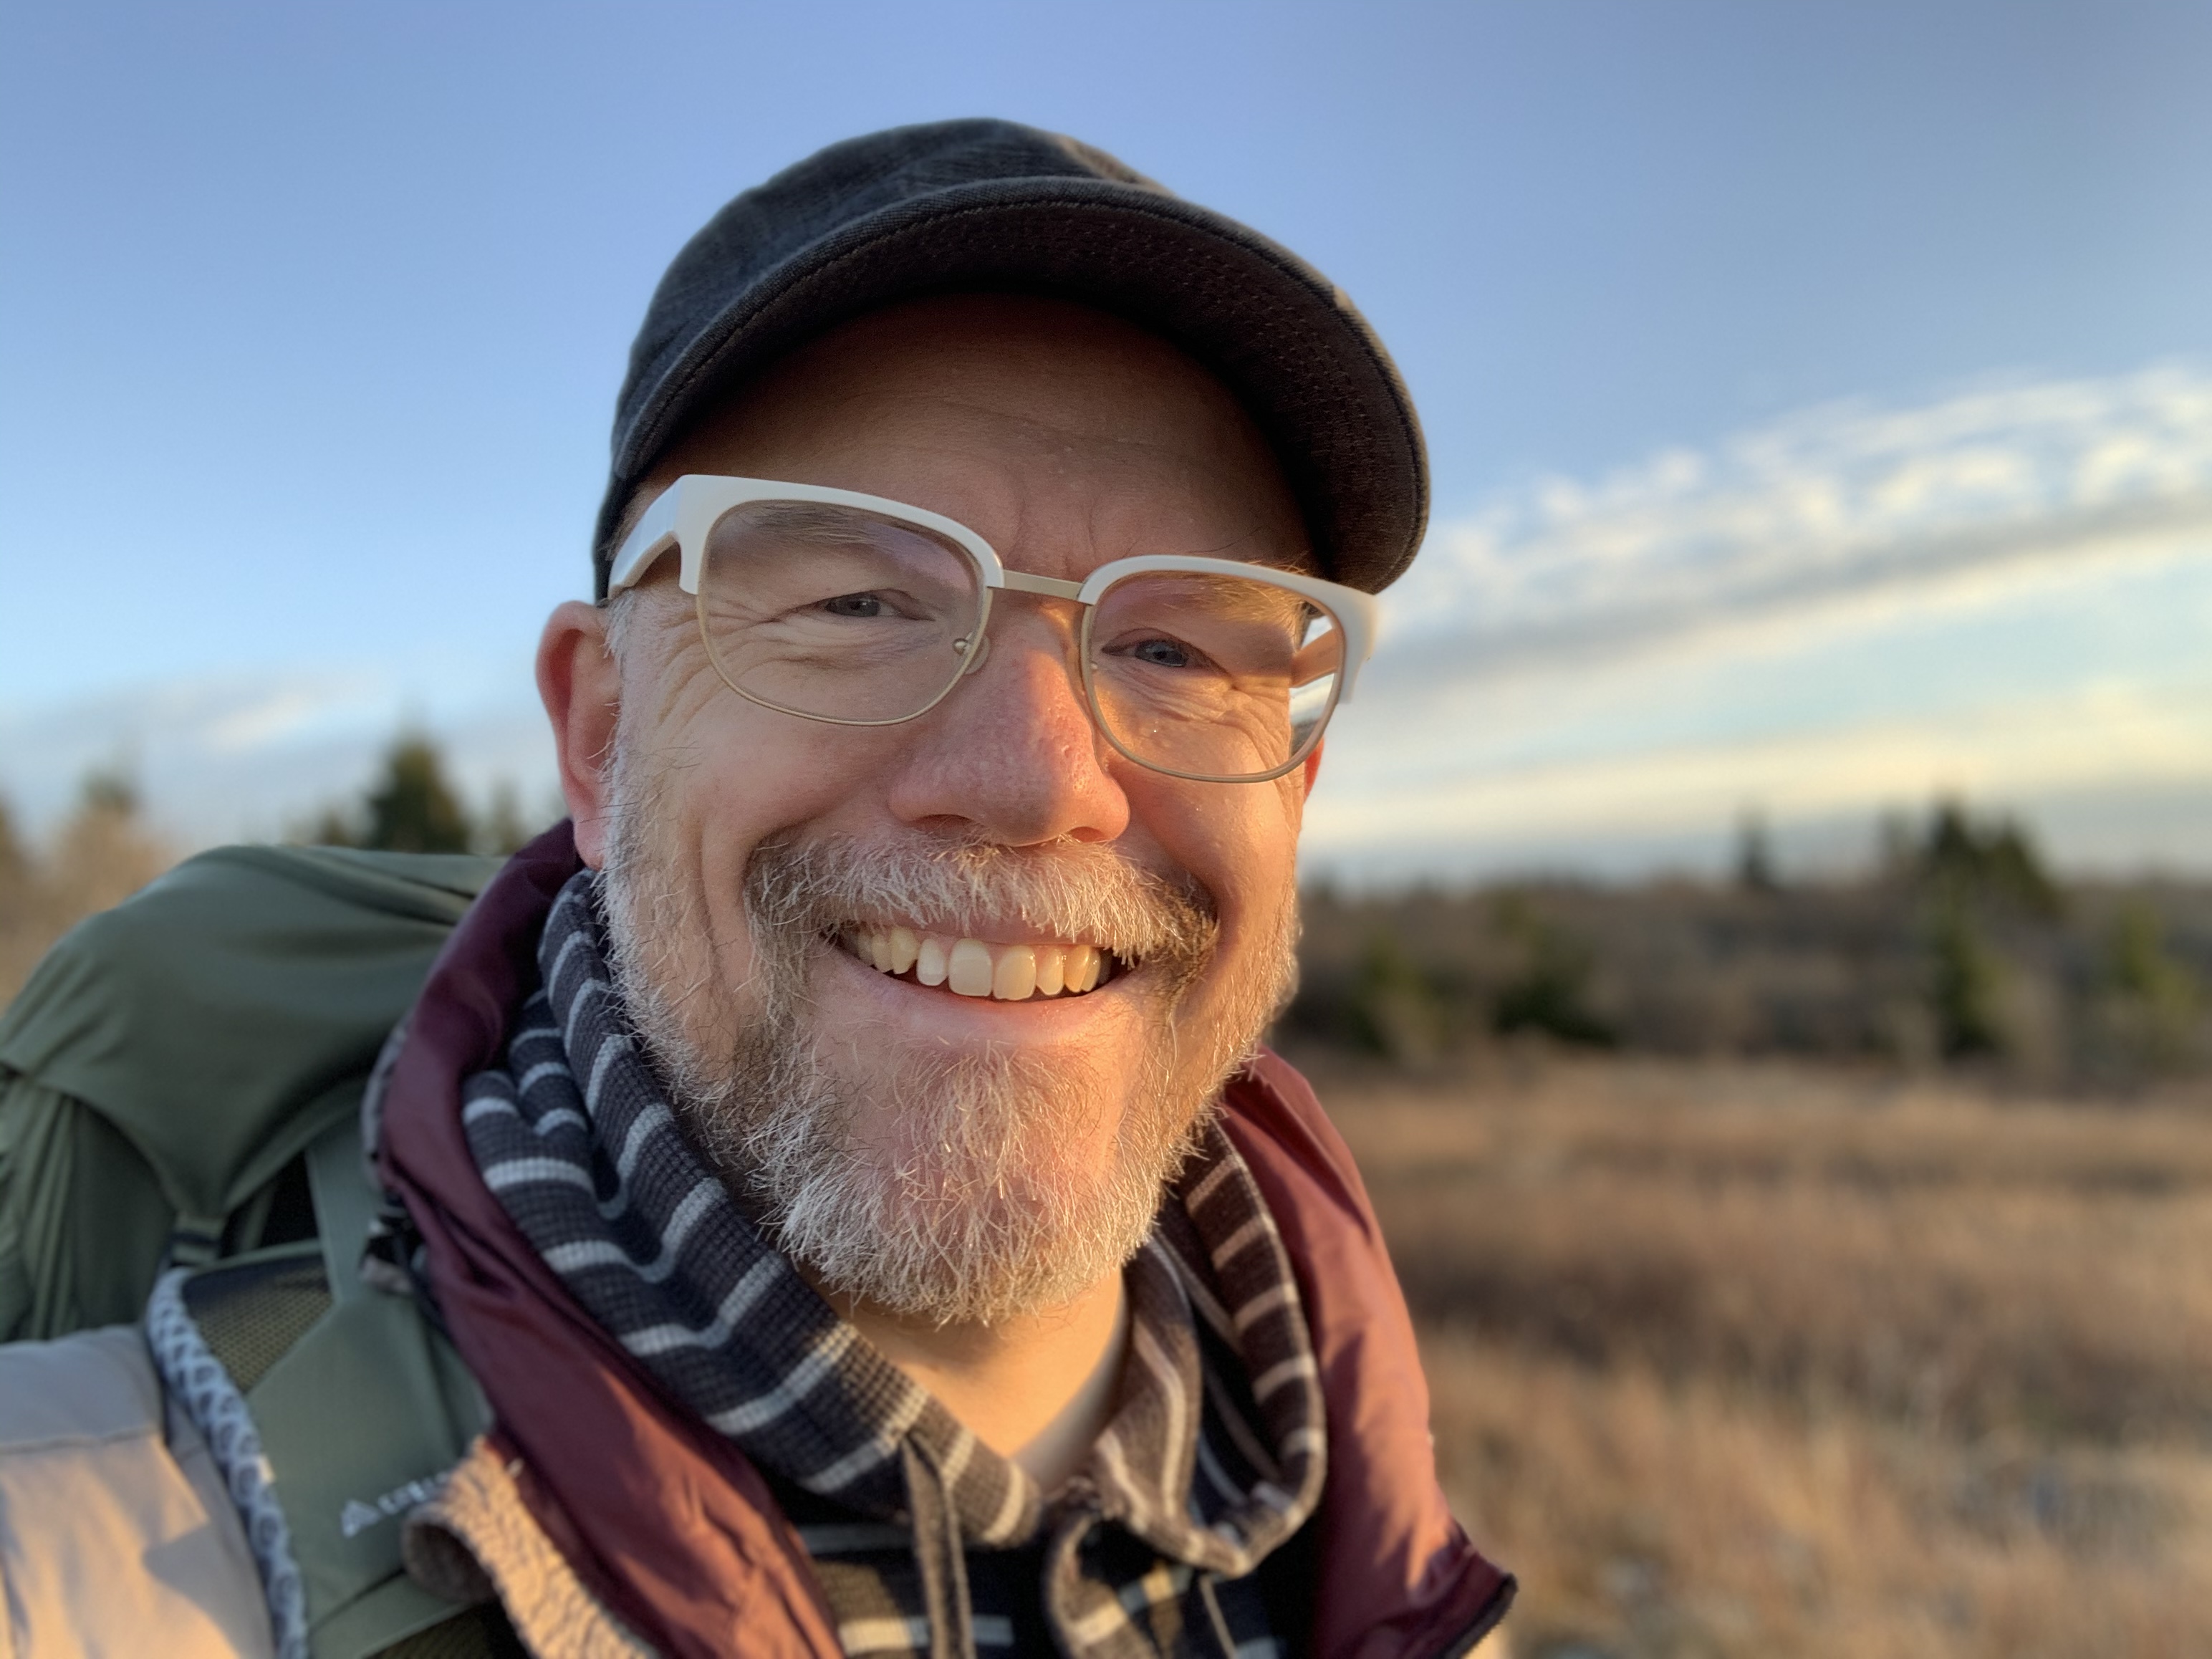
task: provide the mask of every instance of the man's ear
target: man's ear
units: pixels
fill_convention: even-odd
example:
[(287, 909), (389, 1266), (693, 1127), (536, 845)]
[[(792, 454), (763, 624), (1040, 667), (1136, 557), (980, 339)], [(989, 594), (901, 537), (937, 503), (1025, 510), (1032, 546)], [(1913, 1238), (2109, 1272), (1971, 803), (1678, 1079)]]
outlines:
[(544, 626), (536, 659), (537, 684), (552, 728), (562, 790), (573, 821), (578, 853), (587, 866), (602, 868), (605, 855), (612, 744), (620, 708), (620, 670), (607, 644), (605, 611), (580, 600), (558, 605)]
[(1316, 783), (1326, 740), (1317, 744), (1303, 766), (1304, 796), (1310, 798)]

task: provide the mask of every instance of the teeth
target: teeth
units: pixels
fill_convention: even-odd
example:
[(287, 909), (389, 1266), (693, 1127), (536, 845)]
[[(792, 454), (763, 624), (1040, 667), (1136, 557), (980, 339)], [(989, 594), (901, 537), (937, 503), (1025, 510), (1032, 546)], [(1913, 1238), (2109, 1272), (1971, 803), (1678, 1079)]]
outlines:
[(1058, 995), (1064, 988), (1064, 971), (1066, 952), (1064, 947), (1048, 945), (1034, 948), (1035, 970), (1035, 990), (1046, 997)]
[(1032, 946), (1017, 945), (1006, 947), (999, 957), (993, 969), (990, 992), (998, 1000), (1019, 1000), (1029, 998), (1036, 987), (1036, 952)]
[(957, 994), (974, 997), (991, 995), (994, 978), (991, 951), (981, 941), (963, 938), (955, 943), (949, 955), (947, 984)]
[(879, 960), (877, 966), (894, 974), (902, 974), (915, 964), (920, 949), (920, 939), (914, 932), (903, 927), (893, 927), (886, 934), (888, 963)]
[(1070, 991), (1079, 993), (1088, 992), (1097, 984), (1103, 965), (1101, 955), (1093, 946), (1079, 945), (1070, 948), (1064, 970), (1066, 987)]
[(847, 930), (842, 937), (848, 951), (881, 971), (898, 976), (910, 970), (922, 986), (943, 986), (963, 996), (1011, 1000), (1081, 994), (1096, 988), (1105, 975), (1109, 959), (1097, 947), (1086, 945), (1038, 944), (996, 945), (979, 939), (920, 933), (901, 926), (884, 928), (860, 927)]

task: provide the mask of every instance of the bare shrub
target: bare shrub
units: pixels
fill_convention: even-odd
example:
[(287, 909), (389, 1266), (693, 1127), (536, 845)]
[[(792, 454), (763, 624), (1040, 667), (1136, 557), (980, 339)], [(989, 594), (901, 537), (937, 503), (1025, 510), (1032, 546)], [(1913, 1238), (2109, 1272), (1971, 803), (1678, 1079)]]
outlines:
[(77, 920), (122, 901), (174, 863), (174, 854), (143, 822), (136, 793), (122, 778), (103, 773), (88, 780), (76, 810), (55, 833), (43, 854), (25, 845), (3, 802), (0, 802), (0, 1006), (13, 997), (44, 952)]

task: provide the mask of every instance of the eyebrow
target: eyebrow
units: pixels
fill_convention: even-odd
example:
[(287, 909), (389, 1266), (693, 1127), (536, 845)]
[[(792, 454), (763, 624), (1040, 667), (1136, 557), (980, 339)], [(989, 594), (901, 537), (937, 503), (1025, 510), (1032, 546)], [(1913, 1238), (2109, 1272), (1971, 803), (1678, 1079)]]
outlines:
[(871, 538), (861, 526), (904, 533), (934, 543), (938, 540), (921, 526), (866, 513), (864, 509), (791, 501), (763, 501), (747, 504), (750, 515), (746, 527), (778, 534), (803, 535), (828, 543), (859, 546), (871, 545)]

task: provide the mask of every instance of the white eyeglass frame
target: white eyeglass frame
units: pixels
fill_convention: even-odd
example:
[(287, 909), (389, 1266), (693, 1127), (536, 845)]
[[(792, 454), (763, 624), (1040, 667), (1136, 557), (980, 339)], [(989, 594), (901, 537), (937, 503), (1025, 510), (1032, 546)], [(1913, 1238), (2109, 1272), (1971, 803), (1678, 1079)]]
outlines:
[[(696, 600), (708, 536), (721, 517), (738, 507), (768, 500), (849, 507), (923, 528), (957, 544), (975, 560), (983, 585), (969, 660), (930, 703), (913, 714), (886, 720), (852, 720), (782, 709), (800, 718), (844, 725), (900, 725), (927, 714), (981, 661), (994, 590), (1027, 592), (1076, 603), (1089, 611), (1115, 582), (1132, 575), (1167, 572), (1235, 576), (1279, 587), (1325, 609), (1346, 635), (1342, 667), (1323, 726), (1337, 708), (1351, 700), (1358, 671), (1371, 653), (1379, 625), (1379, 604), (1370, 593), (1328, 580), (1255, 562), (1194, 555), (1147, 554), (1109, 561), (1078, 582), (1008, 569), (990, 544), (972, 529), (948, 517), (886, 498), (830, 487), (715, 475), (684, 474), (656, 497), (625, 538), (611, 562), (605, 603), (640, 582), (671, 549), (679, 551), (678, 587)], [(1304, 755), (1264, 776), (1218, 780), (1172, 770), (1129, 754), (1128, 758), (1152, 769), (1204, 781), (1264, 781), (1303, 764)], [(1081, 665), (1090, 695), (1088, 660)], [(1104, 729), (1118, 750), (1122, 744)]]

